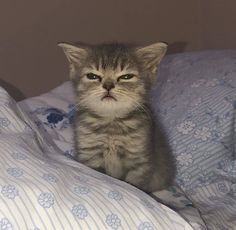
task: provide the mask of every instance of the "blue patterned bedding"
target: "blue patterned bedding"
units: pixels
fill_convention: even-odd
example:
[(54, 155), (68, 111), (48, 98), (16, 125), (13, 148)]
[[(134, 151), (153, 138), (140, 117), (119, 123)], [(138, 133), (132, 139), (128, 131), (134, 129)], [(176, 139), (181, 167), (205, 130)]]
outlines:
[[(131, 229), (196, 229), (227, 230), (236, 229), (236, 74), (236, 50), (225, 50), (221, 51), (209, 51), (171, 55), (166, 56), (161, 64), (157, 82), (152, 93), (151, 98), (156, 117), (164, 130), (174, 158), (176, 162), (177, 172), (175, 180), (175, 185), (167, 190), (155, 193), (156, 197), (175, 211), (171, 211), (145, 194), (124, 183), (103, 175), (74, 162), (70, 157), (74, 155), (71, 123), (74, 112), (74, 97), (71, 85), (68, 81), (49, 93), (18, 103), (38, 127), (34, 129), (40, 137), (47, 141), (47, 155), (35, 148), (23, 156), (14, 151), (1, 156), (4, 160), (0, 169), (2, 177), (0, 186), (2, 202), (5, 206), (4, 212), (0, 209), (0, 226), (17, 226), (12, 215), (10, 207), (26, 211), (29, 205), (37, 223), (31, 222), (29, 229), (39, 228), (45, 229), (41, 223), (39, 227), (41, 212), (51, 226), (47, 229), (54, 229), (52, 223), (61, 226), (60, 219), (67, 218), (67, 224), (71, 221), (82, 229)], [(36, 180), (43, 186), (38, 186), (34, 180), (26, 179), (30, 174), (21, 164), (25, 156), (29, 159), (37, 174)], [(60, 195), (61, 185), (66, 198), (63, 208), (67, 207), (65, 213), (61, 213), (57, 205), (62, 197)], [(0, 119), (1, 127), (9, 127), (6, 118), (0, 113)], [(19, 194), (31, 194), (24, 204)], [(99, 207), (104, 201), (109, 207)], [(187, 222), (180, 218), (176, 213), (177, 211)], [(35, 205), (40, 214), (32, 209)], [(32, 132), (27, 129), (27, 134), (32, 136)], [(22, 217), (21, 224), (27, 221)], [(8, 157), (11, 163), (6, 164)], [(36, 171), (42, 169), (41, 174)], [(66, 178), (73, 178), (69, 182)], [(24, 190), (19, 191), (22, 185)]]
[[(23, 112), (5, 90), (0, 87), (0, 230), (33, 230), (88, 229), (92, 230), (111, 229), (163, 230), (176, 229), (192, 230), (191, 226), (178, 214), (166, 206), (156, 201), (148, 195), (128, 184), (95, 171), (67, 157), (73, 152), (71, 148), (70, 117), (69, 112), (64, 112), (60, 109), (41, 108), (31, 113), (31, 118)], [(31, 121), (35, 112), (39, 118), (45, 117), (45, 121), (37, 119), (36, 125)], [(55, 97), (51, 97), (54, 103), (60, 100)]]
[[(162, 125), (167, 137), (173, 155), (176, 161), (177, 173), (175, 181), (177, 186), (155, 194), (165, 203), (182, 215), (195, 229), (236, 229), (236, 161), (235, 157), (236, 137), (236, 50), (224, 50), (220, 51), (209, 51), (169, 55), (162, 61), (157, 82), (151, 96), (153, 106), (158, 122)], [(42, 128), (53, 137), (54, 141), (63, 151), (65, 155), (70, 157), (74, 152), (72, 145), (70, 120), (73, 115), (73, 91), (69, 82), (68, 82), (49, 93), (36, 98), (27, 100), (28, 110)]]
[(236, 128), (236, 50), (224, 50), (222, 51), (210, 51), (172, 55), (166, 58), (161, 67), (158, 83), (153, 91), (152, 98), (156, 114), (156, 118), (158, 118), (163, 126), (167, 136), (169, 145), (176, 160), (177, 172), (176, 179), (176, 183), (182, 190), (200, 212), (202, 218), (209, 229), (216, 229), (223, 230), (236, 229)]

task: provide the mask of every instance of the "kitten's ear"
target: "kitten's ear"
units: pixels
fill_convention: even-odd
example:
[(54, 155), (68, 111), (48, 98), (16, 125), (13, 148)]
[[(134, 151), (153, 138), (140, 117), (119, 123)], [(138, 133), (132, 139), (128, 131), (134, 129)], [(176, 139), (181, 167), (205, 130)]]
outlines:
[(83, 62), (86, 58), (88, 54), (86, 48), (82, 47), (78, 47), (78, 46), (66, 43), (58, 43), (58, 46), (62, 48), (70, 64), (74, 67), (79, 67), (81, 66)]
[(158, 66), (161, 60), (164, 56), (167, 50), (167, 44), (162, 42), (158, 42), (148, 46), (142, 47), (137, 48), (135, 52), (142, 66), (143, 70), (148, 71), (154, 74), (157, 70), (157, 66)]

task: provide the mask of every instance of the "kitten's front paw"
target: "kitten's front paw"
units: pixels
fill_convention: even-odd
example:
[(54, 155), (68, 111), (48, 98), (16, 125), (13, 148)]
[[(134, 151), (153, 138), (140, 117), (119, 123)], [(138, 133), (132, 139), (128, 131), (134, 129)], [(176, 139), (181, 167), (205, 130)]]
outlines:
[(156, 173), (153, 174), (151, 179), (150, 180), (149, 184), (148, 189), (150, 192), (153, 192), (165, 189), (171, 185), (172, 179), (168, 173), (167, 171), (164, 175), (160, 175), (162, 174), (156, 172)]
[(144, 178), (144, 176), (140, 176), (138, 172), (136, 171), (138, 170), (131, 170), (133, 171), (129, 171), (126, 176), (125, 179), (126, 182), (133, 185), (138, 188), (146, 192), (148, 192), (148, 180), (147, 182)]

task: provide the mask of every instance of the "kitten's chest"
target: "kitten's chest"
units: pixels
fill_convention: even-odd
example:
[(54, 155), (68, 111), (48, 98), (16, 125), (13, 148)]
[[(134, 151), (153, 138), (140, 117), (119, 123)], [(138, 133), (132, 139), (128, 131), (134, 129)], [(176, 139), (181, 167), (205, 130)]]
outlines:
[(112, 176), (117, 178), (121, 178), (124, 174), (125, 173), (124, 162), (125, 159), (124, 154), (125, 143), (122, 140), (122, 138), (109, 134), (111, 135), (107, 135), (105, 140), (104, 141), (103, 158), (103, 162), (106, 173)]
[(106, 126), (95, 126), (97, 127), (80, 126), (78, 138), (79, 142), (79, 146), (80, 158), (82, 162), (93, 168), (97, 168), (101, 167), (105, 169), (106, 173), (112, 176), (117, 178), (121, 178), (125, 175), (127, 168), (127, 162), (136, 155), (138, 157), (137, 153), (141, 151), (145, 145), (144, 140), (145, 142), (144, 133), (145, 131), (143, 127), (139, 126), (133, 121), (132, 122), (120, 123), (111, 124)]

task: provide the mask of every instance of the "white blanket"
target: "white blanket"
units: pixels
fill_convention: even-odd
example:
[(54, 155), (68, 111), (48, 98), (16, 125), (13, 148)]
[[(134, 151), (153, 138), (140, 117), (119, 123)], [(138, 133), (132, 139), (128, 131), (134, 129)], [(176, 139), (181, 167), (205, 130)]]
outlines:
[(173, 229), (193, 229), (188, 223), (175, 212), (154, 200), (149, 196), (143, 192), (125, 183), (94, 171), (64, 156), (62, 151), (54, 145), (54, 143), (39, 130), (24, 113), (20, 111), (17, 105), (4, 90), (0, 87), (0, 230), (6, 230), (17, 229), (21, 230), (28, 229), (36, 230), (41, 229), (89, 229), (93, 230), (98, 229), (132, 229), (145, 230), (164, 229), (168, 230)]

